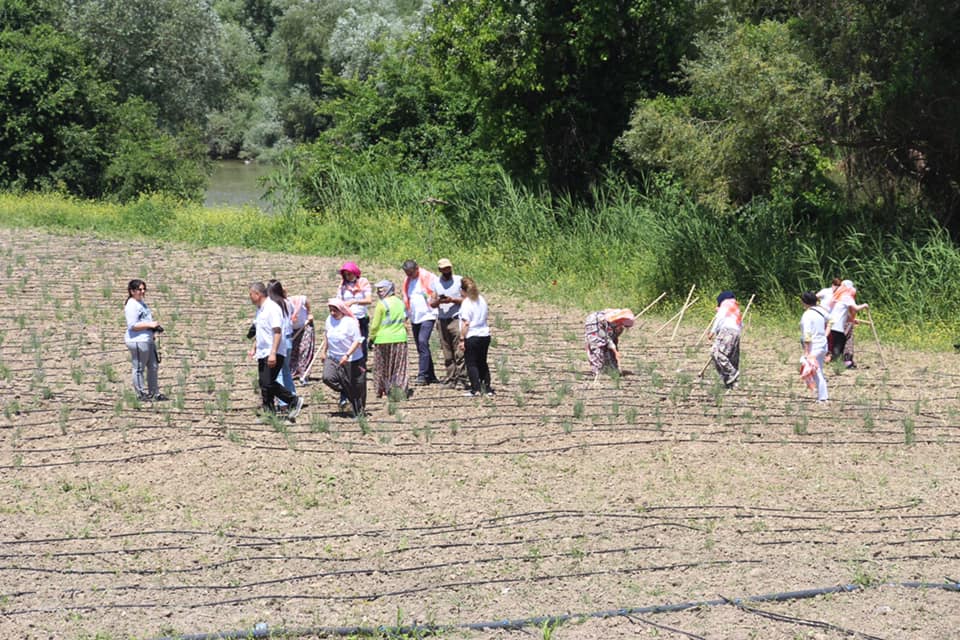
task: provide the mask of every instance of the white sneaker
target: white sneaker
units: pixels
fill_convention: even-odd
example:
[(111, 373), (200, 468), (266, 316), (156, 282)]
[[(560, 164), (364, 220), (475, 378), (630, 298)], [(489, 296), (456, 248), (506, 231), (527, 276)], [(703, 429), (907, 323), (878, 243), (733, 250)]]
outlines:
[(287, 416), (289, 419), (293, 419), (297, 417), (300, 413), (302, 409), (304, 402), (302, 396), (297, 396), (295, 403), (292, 408), (289, 409)]

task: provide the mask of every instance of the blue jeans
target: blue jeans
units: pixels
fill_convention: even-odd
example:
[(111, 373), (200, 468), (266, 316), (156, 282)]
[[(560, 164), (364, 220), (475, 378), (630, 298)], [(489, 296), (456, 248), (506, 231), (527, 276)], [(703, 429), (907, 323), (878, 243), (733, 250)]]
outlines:
[(421, 382), (425, 382), (432, 383), (437, 381), (431, 354), (429, 342), (434, 326), (435, 320), (428, 320), (418, 324), (412, 324), (412, 331), (418, 354), (419, 369), (417, 378)]
[[(284, 358), (279, 377), (277, 381), (288, 391), (292, 394), (296, 395), (296, 392), (290, 367), (290, 362), (289, 355), (292, 349), (292, 336), (283, 337), (284, 344), (287, 350), (287, 356)], [(286, 403), (278, 398), (278, 406), (285, 407)]]

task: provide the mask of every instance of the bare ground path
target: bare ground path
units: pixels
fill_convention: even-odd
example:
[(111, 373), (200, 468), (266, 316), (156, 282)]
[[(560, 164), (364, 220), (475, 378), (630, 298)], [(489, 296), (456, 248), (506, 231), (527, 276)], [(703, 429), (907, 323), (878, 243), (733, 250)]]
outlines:
[[(251, 312), (245, 285), (275, 275), (291, 290), (321, 302), (335, 286), (337, 260), (0, 229), (0, 271), (5, 277), (0, 333), (0, 638), (136, 637), (269, 626), (374, 625), (408, 622), (454, 623), (611, 609), (856, 583), (868, 587), (860, 592), (758, 607), (784, 616), (814, 620), (884, 638), (945, 638), (957, 635), (959, 593), (877, 586), (887, 582), (960, 579), (959, 374), (955, 356), (890, 350), (885, 372), (865, 334), (860, 340), (860, 369), (830, 376), (832, 405), (818, 409), (798, 382), (794, 333), (749, 329), (744, 344), (744, 386), (724, 394), (712, 374), (696, 380), (707, 350), (691, 348), (702, 328), (687, 322), (674, 342), (652, 333), (663, 317), (625, 334), (625, 377), (592, 384), (581, 347), (582, 311), (513, 302), (491, 282), (495, 398), (477, 402), (440, 387), (419, 388), (412, 401), (394, 406), (372, 399), (366, 425), (336, 416), (334, 397), (317, 382), (303, 390), (310, 403), (297, 423), (278, 431), (253, 419), (257, 402), (244, 334)], [(633, 619), (620, 617), (562, 626), (557, 638), (683, 637), (649, 622), (709, 638), (842, 638), (842, 632), (721, 606)], [(135, 276), (149, 281), (149, 302), (168, 329), (162, 344), (161, 385), (173, 402), (139, 406), (130, 399), (121, 310), (126, 281)], [(400, 279), (398, 270), (373, 269), (373, 276)]]

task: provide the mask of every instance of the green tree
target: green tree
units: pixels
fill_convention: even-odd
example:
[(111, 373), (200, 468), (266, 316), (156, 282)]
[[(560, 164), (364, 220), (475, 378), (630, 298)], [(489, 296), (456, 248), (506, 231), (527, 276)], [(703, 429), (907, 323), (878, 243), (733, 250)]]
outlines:
[(430, 28), (434, 61), (452, 81), (459, 81), (463, 90), (476, 98), (484, 146), (502, 153), (508, 169), (516, 176), (544, 180), (557, 190), (583, 191), (609, 161), (614, 142), (626, 126), (632, 106), (638, 97), (672, 90), (669, 80), (688, 45), (696, 14), (693, 0), (671, 0), (653, 3), (642, 0), (543, 0), (535, 3), (522, 0), (458, 0), (437, 7)]
[(207, 0), (77, 0), (70, 17), (69, 27), (85, 41), (117, 84), (121, 97), (139, 96), (157, 105), (160, 121), (169, 126), (178, 126), (185, 123), (200, 123), (215, 104), (223, 91), (224, 69), (221, 58), (222, 28), (220, 19)]
[(112, 85), (101, 78), (96, 67), (88, 62), (83, 46), (75, 39), (46, 24), (27, 25), (29, 21), (18, 21), (17, 25), (25, 28), (3, 30), (0, 34), (0, 113), (5, 114), (0, 121), (0, 187), (21, 189), (58, 188), (87, 196), (98, 196), (102, 190), (101, 173), (109, 153), (111, 116), (116, 93)]
[(824, 184), (831, 150), (825, 141), (828, 128), (839, 112), (839, 98), (828, 80), (812, 62), (786, 24), (767, 20), (755, 25), (725, 21), (720, 27), (697, 38), (697, 56), (681, 64), (686, 96), (640, 100), (621, 145), (641, 170), (668, 170), (674, 172), (703, 201), (720, 210), (748, 202), (755, 196), (769, 194), (773, 188), (786, 188), (800, 194)]

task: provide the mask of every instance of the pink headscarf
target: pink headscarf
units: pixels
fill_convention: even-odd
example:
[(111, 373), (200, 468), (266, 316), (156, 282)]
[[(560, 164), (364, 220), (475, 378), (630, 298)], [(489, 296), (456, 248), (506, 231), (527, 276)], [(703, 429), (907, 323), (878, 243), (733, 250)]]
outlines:
[(357, 264), (353, 262), (345, 262), (340, 269), (341, 274), (345, 271), (354, 274), (358, 279), (361, 275), (361, 271)]
[(343, 315), (351, 318), (355, 318), (355, 317), (349, 306), (342, 300), (339, 298), (330, 298), (328, 301), (328, 307), (333, 307), (339, 310)]
[(604, 311), (604, 316), (609, 323), (616, 325), (621, 325), (627, 328), (632, 327), (635, 323), (635, 319), (634, 315), (630, 309), (608, 309)]

